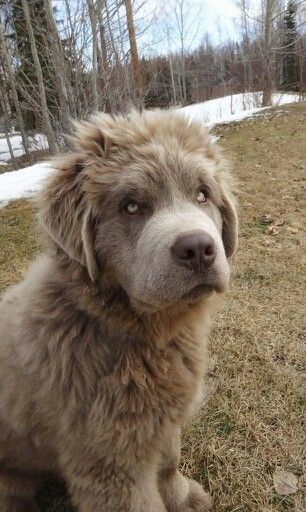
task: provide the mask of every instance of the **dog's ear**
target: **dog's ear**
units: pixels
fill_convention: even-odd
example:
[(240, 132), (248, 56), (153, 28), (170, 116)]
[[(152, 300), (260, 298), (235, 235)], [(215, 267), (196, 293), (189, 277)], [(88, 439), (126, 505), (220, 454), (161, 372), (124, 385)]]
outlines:
[(219, 192), (218, 205), (222, 218), (222, 238), (226, 256), (229, 259), (234, 253), (238, 244), (238, 222), (237, 203), (233, 192), (237, 189), (236, 182), (230, 172), (231, 166), (229, 161), (224, 157), (221, 149), (213, 143), (208, 146), (209, 150), (209, 157), (214, 160), (216, 167), (216, 171), (215, 178), (218, 185)]
[(234, 197), (231, 192), (227, 190), (222, 190), (222, 203), (220, 209), (223, 221), (222, 230), (222, 237), (225, 251), (227, 258), (231, 257), (234, 253), (236, 249), (238, 242), (238, 217), (237, 212), (236, 201)]
[(74, 135), (70, 139), (74, 147), (88, 157), (100, 157), (105, 158), (111, 145), (111, 140), (108, 134), (113, 126), (114, 122), (113, 118), (107, 114), (99, 113), (92, 117), (92, 122), (82, 121), (72, 121), (75, 131)]
[(93, 281), (98, 278), (99, 270), (94, 250), (95, 224), (88, 196), (88, 184), (89, 178), (86, 168), (88, 162), (104, 160), (110, 147), (110, 133), (115, 121), (107, 114), (98, 114), (89, 122), (74, 122), (75, 133), (70, 139), (76, 152), (65, 155), (54, 161), (55, 170), (47, 184), (43, 189), (38, 200), (39, 204), (39, 218), (42, 228), (52, 239), (55, 243), (73, 259), (79, 262), (87, 268), (90, 277)]
[(56, 170), (52, 174), (50, 179), (42, 191), (38, 200), (39, 204), (39, 218), (40, 224), (43, 229), (60, 248), (73, 259), (77, 261), (87, 268), (89, 276), (93, 280), (97, 279), (99, 272), (98, 266), (94, 250), (94, 234), (95, 228), (94, 221), (88, 199), (84, 190), (84, 182), (86, 179), (82, 161), (80, 161), (80, 157), (77, 155), (66, 155), (57, 163), (55, 162)]

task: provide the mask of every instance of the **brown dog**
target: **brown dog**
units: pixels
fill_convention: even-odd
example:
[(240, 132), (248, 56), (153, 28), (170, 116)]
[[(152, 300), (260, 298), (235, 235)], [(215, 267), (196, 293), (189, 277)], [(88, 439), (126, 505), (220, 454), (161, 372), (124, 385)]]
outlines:
[(33, 512), (36, 508), (34, 496), (45, 475), (55, 472), (65, 479), (75, 505), (80, 512), (200, 512), (210, 508), (210, 498), (197, 483), (182, 476), (178, 471), (180, 430), (199, 403), (206, 360), (206, 341), (215, 294), (226, 289), (229, 278), (228, 258), (234, 253), (237, 240), (237, 218), (226, 164), (203, 127), (176, 114), (156, 112), (113, 118), (100, 114), (92, 122), (79, 124), (75, 140), (75, 152), (65, 155), (54, 164), (56, 169), (40, 197), (40, 222), (47, 239), (47, 252), (36, 262), (23, 282), (6, 293), (0, 304), (0, 512)]

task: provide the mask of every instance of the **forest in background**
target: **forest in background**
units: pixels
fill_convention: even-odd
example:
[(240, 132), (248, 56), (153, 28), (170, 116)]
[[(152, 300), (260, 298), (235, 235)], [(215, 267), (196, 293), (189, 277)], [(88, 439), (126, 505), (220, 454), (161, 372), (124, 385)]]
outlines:
[[(169, 0), (163, 20), (157, 20), (154, 11), (150, 20), (142, 21), (145, 3), (139, 4), (130, 0), (63, 0), (59, 2), (48, 0), (0, 0), (0, 131), (4, 132), (9, 144), (10, 133), (19, 131), (26, 154), (30, 160), (29, 137), (35, 133), (45, 134), (50, 151), (57, 153), (64, 142), (63, 133), (70, 132), (70, 118), (87, 118), (93, 112), (99, 110), (111, 113), (125, 112), (132, 106), (150, 108), (186, 105), (236, 93), (263, 91), (262, 106), (271, 106), (272, 91), (297, 92), (302, 96), (306, 86), (305, 71), (306, 67), (305, 52), (305, 2), (296, 0), (262, 0), (260, 12), (253, 13), (247, 0), (239, 0), (240, 15), (238, 39), (215, 43), (206, 33), (204, 16), (198, 19), (190, 17), (190, 4), (185, 0)], [(150, 26), (158, 21), (159, 43), (139, 52), (139, 40)], [(201, 36), (201, 43), (195, 48), (192, 42), (198, 32)], [(165, 50), (160, 53), (161, 45)]]

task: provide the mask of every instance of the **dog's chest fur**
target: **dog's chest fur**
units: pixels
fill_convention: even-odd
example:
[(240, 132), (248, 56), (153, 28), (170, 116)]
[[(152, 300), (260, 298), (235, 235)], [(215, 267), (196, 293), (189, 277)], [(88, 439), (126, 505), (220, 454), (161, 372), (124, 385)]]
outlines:
[(175, 423), (182, 425), (189, 418), (200, 398), (206, 361), (206, 333), (199, 332), (195, 329), (185, 328), (175, 337), (166, 343), (161, 344), (128, 336), (121, 339), (115, 335), (102, 342), (104, 346), (102, 357), (103, 371), (97, 383), (96, 396), (89, 415), (89, 422), (103, 424), (105, 429), (110, 426), (119, 430), (127, 428), (135, 429), (142, 428), (147, 420), (152, 423), (151, 427), (154, 431), (166, 418)]
[[(35, 332), (28, 344), (29, 360), (35, 376), (35, 389), (39, 389), (37, 407), (37, 415), (40, 425), (45, 425), (44, 433), (39, 426), (37, 434), (43, 445), (45, 432), (62, 431), (61, 438), (84, 441), (100, 448), (101, 453), (113, 442), (118, 444), (122, 438), (122, 450), (137, 445), (136, 438), (149, 442), (163, 432), (163, 425), (169, 421), (178, 425), (183, 425), (195, 409), (200, 397), (206, 360), (206, 344), (208, 325), (207, 315), (202, 309), (184, 325), (167, 341), (152, 338), (149, 324), (145, 336), (138, 336), (130, 331), (119, 330), (117, 322), (106, 323), (78, 308), (71, 301), (72, 292), (64, 293), (62, 285), (56, 285), (35, 296), (36, 316), (26, 313), (23, 330)], [(45, 414), (45, 403), (53, 405)], [(42, 313), (46, 310), (50, 311), (47, 318)], [(37, 431), (36, 423), (32, 428)]]
[[(173, 339), (162, 346), (136, 339), (130, 338), (107, 347), (104, 361), (105, 369), (99, 380), (95, 396), (92, 396), (92, 404), (88, 412), (87, 423), (90, 433), (90, 437), (94, 438), (97, 446), (101, 442), (101, 452), (104, 451), (104, 439), (112, 437), (119, 451), (122, 443), (122, 451), (129, 450), (129, 446), (133, 446), (134, 450), (147, 442), (148, 446), (154, 442), (158, 442), (158, 438), (163, 435), (163, 427), (170, 423), (178, 425), (183, 425), (194, 411), (200, 400), (203, 381), (204, 368), (206, 363), (205, 336), (200, 336), (190, 330), (186, 329)], [(140, 445), (136, 439), (141, 439)]]

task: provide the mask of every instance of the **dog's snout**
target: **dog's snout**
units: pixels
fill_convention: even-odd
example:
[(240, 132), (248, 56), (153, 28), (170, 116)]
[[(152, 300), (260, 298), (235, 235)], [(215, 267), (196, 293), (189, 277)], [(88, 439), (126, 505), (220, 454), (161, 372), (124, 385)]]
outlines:
[(190, 268), (190, 267), (197, 271), (203, 268), (209, 267), (214, 261), (216, 257), (216, 247), (213, 239), (206, 231), (201, 233), (197, 233), (181, 236), (183, 237), (178, 238), (171, 248), (171, 250), (176, 260), (181, 264)]

